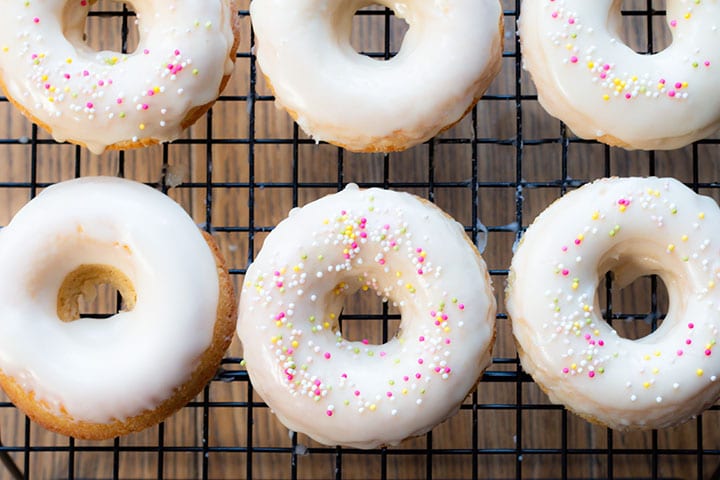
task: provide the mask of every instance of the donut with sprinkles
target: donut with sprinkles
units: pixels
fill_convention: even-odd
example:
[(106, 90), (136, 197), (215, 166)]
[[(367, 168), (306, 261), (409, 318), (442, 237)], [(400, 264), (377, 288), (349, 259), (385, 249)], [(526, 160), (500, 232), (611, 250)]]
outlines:
[[(374, 188), (363, 190), (352, 184), (340, 193), (329, 195), (293, 211), (267, 237), (260, 253), (247, 271), (240, 299), (238, 330), (251, 383), (284, 425), (293, 431), (302, 432), (324, 444), (368, 448), (396, 444), (409, 436), (421, 435), (456, 412), (489, 364), (494, 337), (496, 304), (485, 263), (460, 224), (432, 204), (409, 194)], [(345, 298), (357, 291), (371, 291), (400, 310), (401, 322), (397, 336), (378, 346), (365, 339), (346, 339), (340, 329), (339, 320)]]
[[(643, 429), (668, 427), (685, 421), (700, 413), (720, 396), (720, 353), (716, 349), (720, 326), (720, 209), (712, 198), (698, 195), (677, 180), (669, 178), (614, 178), (598, 180), (562, 197), (541, 213), (525, 233), (513, 258), (506, 293), (506, 303), (523, 368), (529, 373), (553, 401), (590, 420), (617, 429)], [(603, 318), (597, 292), (600, 279), (607, 271), (613, 271), (617, 285), (625, 285), (642, 275), (656, 274), (665, 282), (669, 297), (669, 309), (660, 326), (648, 336), (635, 340), (621, 337)]]
[(26, 116), (52, 134), (57, 141), (67, 141), (85, 146), (94, 153), (101, 153), (106, 149), (126, 149), (174, 140), (210, 108), (228, 81), (233, 68), (239, 30), (234, 0), (132, 0), (140, 42), (134, 52), (96, 51), (88, 45), (84, 34), (85, 24), (94, 0), (12, 0), (5, 3), (0, 22), (0, 85), (7, 96)]
[(624, 43), (622, 33), (621, 0), (535, 0), (522, 2), (522, 12), (518, 23), (524, 67), (529, 71), (536, 86), (540, 103), (550, 114), (566, 123), (577, 136), (631, 149), (675, 149), (711, 135), (720, 128), (720, 96), (717, 92), (720, 61), (720, 31), (720, 0), (668, 0), (666, 21), (672, 36), (672, 42), (666, 49), (654, 54), (640, 54)]

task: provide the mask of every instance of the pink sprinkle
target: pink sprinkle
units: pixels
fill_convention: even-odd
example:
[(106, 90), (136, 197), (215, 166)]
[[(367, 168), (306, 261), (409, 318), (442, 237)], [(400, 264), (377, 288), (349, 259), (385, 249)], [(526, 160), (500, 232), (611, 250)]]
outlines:
[(40, 22), (40, 19), (38, 17), (34, 17), (33, 20), (34, 24), (35, 22), (36, 24)]
[(558, 12), (554, 12), (551, 14), (552, 18), (557, 18), (558, 16)]
[(390, 225), (389, 224), (385, 224), (383, 227), (384, 230), (388, 230), (390, 229)]
[(360, 222), (362, 223), (360, 224), (364, 224), (367, 223), (367, 219), (365, 217), (361, 217)]
[(355, 392), (354, 390), (354, 395), (356, 396), (360, 396), (360, 392), (361, 391), (357, 390)]
[(368, 345), (369, 344), (369, 340), (367, 339), (362, 339), (362, 343), (365, 345)]
[(588, 371), (588, 376), (589, 378), (593, 378), (595, 376), (595, 372), (594, 371), (590, 371), (589, 373)]
[(147, 110), (149, 109), (149, 105), (147, 104), (142, 104), (142, 108), (143, 110)]
[(704, 353), (705, 353), (706, 356), (710, 356), (712, 352), (711, 351), (710, 349), (706, 349)]
[(154, 96), (155, 93), (153, 89), (149, 89), (147, 93), (148, 96)]
[(611, 68), (609, 64), (604, 64), (603, 67), (604, 70), (607, 71)]
[(330, 359), (331, 358), (331, 354), (328, 352), (327, 351), (324, 355), (325, 360), (326, 359)]
[(460, 303), (458, 306), (458, 307), (460, 310), (464, 310), (465, 307), (464, 304)]
[(435, 367), (434, 371), (437, 373), (440, 373), (441, 369), (441, 367)]
[(175, 57), (176, 56), (180, 55), (180, 51), (176, 49), (174, 52)]
[(317, 396), (321, 396), (321, 392), (322, 393), (320, 389), (316, 389), (314, 392), (315, 395)]
[(580, 245), (582, 241), (579, 239), (575, 239), (574, 241), (575, 245)]
[(95, 105), (91, 102), (87, 102), (86, 105), (86, 106), (88, 109), (92, 109), (94, 106)]
[(342, 376), (341, 377), (346, 379), (347, 378), (347, 374), (345, 373), (344, 373), (340, 375)]
[(571, 25), (575, 23), (575, 19), (573, 18), (569, 18), (568, 21), (569, 25), (570, 23)]
[(361, 232), (360, 234), (361, 238), (367, 238), (367, 233), (365, 232)]
[(445, 373), (448, 374), (452, 373), (451, 372), (451, 369), (448, 367), (445, 368)]
[(599, 74), (601, 75), (599, 75), (601, 79), (605, 79), (607, 78), (607, 74), (603, 72), (601, 73)]
[(430, 313), (431, 316), (434, 317), (436, 316), (436, 312), (433, 310), (431, 310)]
[(664, 85), (666, 82), (666, 80), (662, 78), (659, 81), (659, 83)]
[(283, 282), (277, 282), (276, 285), (278, 288), (282, 288), (283, 286)]
[(591, 335), (589, 334), (585, 334), (584, 338), (587, 340), (590, 340), (591, 339)]
[(286, 376), (288, 381), (292, 381), (294, 379), (294, 375), (290, 374), (287, 374)]
[(578, 57), (574, 56), (571, 56), (570, 58), (570, 62), (573, 63), (577, 63), (578, 61)]
[(409, 381), (409, 377), (407, 376), (403, 376), (403, 380), (406, 382)]
[(680, 82), (676, 82), (675, 84), (675, 88), (677, 89), (681, 89), (682, 87), (682, 83)]
[(568, 276), (569, 274), (569, 270), (567, 269), (563, 269), (562, 272), (561, 272), (563, 276)]
[(82, 73), (84, 77), (89, 76), (89, 72), (86, 70), (85, 69)]
[(293, 349), (288, 349), (286, 353), (288, 354), (286, 355), (292, 355), (294, 351)]
[(417, 362), (422, 365), (424, 362), (425, 361), (421, 358), (419, 358)]
[(676, 96), (676, 94), (675, 90), (671, 90), (668, 92), (668, 96), (671, 97), (671, 98)]
[(149, 49), (145, 49), (144, 48), (143, 53), (146, 55), (150, 53), (150, 50)]
[(327, 416), (329, 417), (333, 416), (333, 411), (331, 410), (327, 410), (326, 413)]
[(424, 259), (425, 261), (424, 257), (418, 257), (417, 259), (419, 263), (424, 263)]
[(315, 385), (318, 386), (321, 384), (320, 380), (318, 379), (317, 378), (314, 382)]
[(710, 66), (710, 61), (707, 61), (707, 59), (704, 63), (705, 66), (708, 67)]
[(420, 247), (416, 248), (416, 253), (422, 253), (423, 249), (422, 251), (422, 248), (418, 248)]
[(392, 397), (393, 396), (392, 392), (388, 391), (386, 394), (388, 398)]
[(37, 59), (37, 54), (32, 54), (31, 57), (32, 60)]
[(598, 343), (599, 346), (604, 346), (604, 342), (603, 340), (599, 340)]
[(678, 356), (682, 356), (684, 352), (683, 351), (682, 349), (678, 349), (676, 353), (677, 353)]
[(71, 78), (70, 74), (66, 73), (65, 72), (64, 77), (65, 79), (69, 79)]
[(358, 244), (355, 242), (354, 241), (351, 245), (351, 248), (356, 249), (358, 248)]
[(382, 357), (386, 356), (386, 352), (385, 351), (381, 351), (379, 355), (381, 356), (379, 357)]
[(628, 93), (625, 94), (625, 98), (629, 100), (630, 99), (632, 98), (632, 94), (628, 92)]
[(84, 7), (85, 6), (87, 6), (87, 1), (85, 0), (81, 0), (80, 5)]
[(423, 275), (423, 273), (424, 273), (422, 269), (418, 269), (417, 271), (418, 275)]
[(51, 85), (48, 83), (47, 82), (44, 86), (45, 89), (50, 89)]
[(384, 265), (385, 263), (385, 259), (381, 259), (377, 262), (381, 265)]
[(424, 336), (420, 336), (419, 339), (420, 343), (421, 342), (425, 341), (425, 337)]
[(565, 374), (569, 373), (569, 369), (566, 367), (565, 366), (562, 370), (563, 373)]
[(442, 314), (441, 316), (442, 320), (446, 321), (449, 318), (447, 314)]
[(688, 327), (689, 329), (693, 329), (694, 327), (694, 323), (690, 322), (692, 323), (688, 323)]
[(568, 247), (566, 246), (562, 246), (561, 249), (563, 252), (567, 252), (568, 251)]
[(690, 339), (686, 339), (685, 343), (688, 345), (692, 344), (692, 340)]
[(98, 86), (102, 86), (100, 87), (104, 86), (104, 82), (103, 80), (99, 80), (98, 82)]
[(671, 20), (670, 25), (672, 27), (676, 27), (677, 25), (677, 21), (675, 20)]
[(448, 339), (445, 339), (445, 343), (449, 345), (451, 342), (450, 338), (446, 338)]
[(416, 379), (420, 379), (422, 375), (420, 373), (416, 373), (415, 376)]

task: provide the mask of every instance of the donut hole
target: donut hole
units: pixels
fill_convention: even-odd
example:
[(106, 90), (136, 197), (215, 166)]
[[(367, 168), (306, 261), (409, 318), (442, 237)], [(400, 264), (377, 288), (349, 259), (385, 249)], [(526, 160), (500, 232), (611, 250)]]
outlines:
[(64, 279), (58, 292), (57, 303), (57, 314), (59, 319), (65, 322), (69, 322), (84, 318), (107, 317), (119, 310), (131, 311), (134, 307), (137, 297), (133, 284), (127, 276), (117, 268), (107, 265), (90, 264), (80, 266), (68, 274)]
[(610, 32), (614, 29), (616, 34), (623, 43), (639, 54), (653, 54), (661, 52), (672, 43), (672, 37), (665, 16), (658, 14), (665, 11), (666, 5), (666, 0), (653, 0), (649, 10), (647, 0), (622, 0), (621, 11), (611, 12), (611, 18), (609, 22)]
[(636, 340), (646, 337), (660, 328), (669, 309), (669, 298), (667, 288), (661, 277), (657, 275), (640, 275), (628, 284), (624, 281), (618, 282), (613, 271), (609, 271), (602, 277), (597, 290), (598, 303), (603, 317), (622, 338)]
[(395, 307), (391, 306), (390, 302), (385, 302), (371, 289), (365, 290), (360, 289), (344, 298), (342, 311), (339, 317), (338, 325), (343, 337), (347, 340), (362, 342), (371, 345), (382, 345), (398, 334), (400, 323), (399, 313)]
[(374, 4), (357, 11), (353, 16), (350, 37), (350, 44), (357, 53), (379, 61), (387, 61), (396, 55), (409, 28), (409, 23), (395, 15), (393, 11), (386, 7), (378, 4)]
[[(139, 42), (139, 32), (133, 7), (129, 2), (122, 2), (118, 0), (90, 0), (90, 13), (86, 16), (80, 16), (75, 2), (67, 2), (63, 13), (65, 37), (79, 50), (108, 51), (122, 53), (132, 53), (137, 49)], [(117, 35), (107, 35), (108, 31), (117, 32)], [(80, 38), (76, 32), (81, 32)]]

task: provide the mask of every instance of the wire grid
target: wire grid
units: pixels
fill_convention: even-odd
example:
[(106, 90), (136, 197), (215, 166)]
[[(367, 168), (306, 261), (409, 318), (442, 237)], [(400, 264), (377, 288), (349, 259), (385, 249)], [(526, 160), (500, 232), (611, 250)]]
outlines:
[[(26, 178), (0, 177), (0, 191), (18, 189), (32, 197), (55, 179), (38, 178), (45, 154), (63, 149), (74, 176), (87, 175), (108, 157), (119, 175), (132, 177), (136, 166), (146, 160), (165, 173), (189, 147), (193, 151), (202, 174), (171, 190), (164, 181), (143, 180), (167, 192), (193, 211), (194, 218), (217, 237), (241, 235), (246, 239), (229, 264), (237, 285), (264, 238), (282, 216), (259, 214), (263, 203), (283, 198), (280, 211), (343, 188), (348, 182), (411, 191), (439, 203), (465, 225), (468, 234), (485, 252), (496, 289), (502, 291), (513, 244), (539, 211), (565, 192), (602, 175), (675, 175), (699, 192), (719, 198), (717, 139), (708, 139), (676, 152), (626, 152), (573, 137), (565, 127), (542, 112), (527, 74), (522, 71), (519, 44), (512, 31), (520, 11), (520, 1), (504, 0), (506, 34), (503, 73), (506, 88), (492, 87), (461, 125), (407, 154), (357, 155), (326, 145), (317, 146), (292, 124), (286, 135), (268, 134), (261, 123), (286, 113), (268, 109), (274, 99), (263, 91), (262, 80), (253, 55), (247, 8), (237, 12), (246, 26), (234, 76), (247, 80), (247, 94), (226, 93), (189, 134), (170, 145), (154, 147), (149, 155), (119, 152), (91, 158), (80, 147), (56, 145), (32, 124), (29, 136), (0, 138), (0, 150), (19, 146), (28, 165)], [(85, 454), (102, 455), (111, 465), (102, 478), (127, 478), (126, 465), (138, 455), (151, 456), (150, 467), (134, 478), (383, 478), (720, 478), (714, 469), (720, 459), (720, 441), (716, 432), (717, 406), (675, 431), (623, 434), (585, 423), (547, 400), (520, 367), (513, 348), (497, 346), (491, 366), (476, 391), (465, 402), (455, 420), (401, 446), (366, 451), (319, 445), (297, 434), (271, 445), (265, 440), (279, 438), (259, 430), (269, 427), (282, 437), (283, 431), (253, 390), (237, 350), (231, 351), (211, 384), (182, 411), (198, 419), (195, 444), (175, 444), (170, 427), (163, 423), (134, 443), (121, 439), (97, 444), (61, 438), (50, 444), (37, 441), (38, 429), (5, 401), (0, 409), (21, 419), (11, 443), (2, 424), (5, 445), (0, 446), (5, 469), (0, 469), (0, 478), (40, 478), (42, 455), (53, 454), (64, 466), (54, 471), (53, 478), (79, 478)], [(665, 296), (661, 283), (651, 277), (639, 286), (650, 303), (642, 310), (627, 310), (608, 276), (602, 294), (607, 319), (617, 326), (654, 330), (663, 317)], [(664, 22), (664, 10), (650, 0), (636, 0), (622, 12), (641, 33), (640, 51), (657, 52), (655, 29)], [(400, 316), (384, 305), (372, 313), (344, 311), (343, 330), (352, 322), (373, 323), (378, 341), (386, 341), (396, 327)], [(394, 56), (396, 24), (391, 9), (377, 8), (358, 11), (358, 17), (371, 17), (382, 26), (381, 48), (362, 52), (382, 60)], [(247, 116), (246, 131), (233, 136), (216, 136), (215, 112), (226, 107)], [(242, 190), (247, 206), (240, 220), (218, 221), (218, 206), (226, 194)], [(289, 176), (261, 178), (267, 146), (286, 153)], [(123, 51), (127, 50), (133, 13), (124, 5), (121, 10), (93, 11), (91, 16), (119, 18)], [(231, 442), (217, 443), (214, 419), (231, 417), (242, 425)], [(509, 321), (502, 306), (502, 292), (498, 292), (498, 343), (511, 343)], [(319, 150), (330, 174), (304, 178)], [(462, 164), (463, 179), (446, 175), (447, 161)], [(217, 174), (228, 165), (245, 173), (240, 176)], [(234, 160), (223, 159), (218, 147), (231, 149)], [(241, 399), (223, 392), (239, 385)], [(458, 422), (469, 432), (455, 439)], [(509, 442), (487, 440), (494, 435), (513, 439)], [(492, 174), (500, 166), (511, 173), (504, 176)], [(420, 164), (420, 175), (403, 173)], [(649, 317), (649, 325), (630, 320)], [(193, 468), (178, 468), (186, 458)], [(203, 200), (188, 206), (193, 195)], [(504, 124), (491, 116), (502, 115)]]

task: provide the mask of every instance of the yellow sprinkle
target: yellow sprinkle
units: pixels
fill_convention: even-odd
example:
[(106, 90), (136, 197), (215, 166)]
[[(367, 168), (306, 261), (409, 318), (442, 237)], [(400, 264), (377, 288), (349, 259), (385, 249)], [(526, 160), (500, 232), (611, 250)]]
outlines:
[(66, 59), (66, 63), (71, 64), (73, 63), (73, 59), (69, 57)]
[(647, 382), (647, 381), (643, 383), (643, 387), (646, 389), (648, 389), (650, 386), (650, 382)]
[(572, 363), (570, 367), (572, 370), (576, 370), (577, 369), (577, 365), (574, 363), (573, 364)]
[(599, 336), (600, 335), (600, 331), (596, 329), (596, 330), (593, 331), (593, 333), (595, 336)]
[(145, 124), (140, 123), (142, 124), (139, 125), (139, 129), (142, 130), (146, 129), (145, 128)]
[(371, 404), (369, 407), (370, 412), (371, 411), (375, 411), (377, 407), (376, 406), (375, 404)]
[(711, 279), (708, 283), (708, 288), (714, 288), (715, 284), (716, 283), (712, 280)]
[(657, 368), (653, 368), (652, 372), (654, 373), (652, 374), (656, 374), (659, 373), (659, 369), (656, 367)]
[(610, 97), (608, 94), (604, 94), (603, 96), (603, 100), (605, 101), (609, 101)]
[(329, 322), (324, 322), (323, 325), (324, 328), (327, 329), (331, 326), (330, 325)]
[(404, 396), (405, 395), (408, 393), (408, 389), (407, 388), (403, 388), (401, 392)]
[(651, 356), (650, 355), (646, 355), (642, 358), (647, 361), (650, 360)]
[(669, 253), (675, 250), (675, 245), (673, 244), (668, 244), (667, 248), (667, 252)]
[(661, 352), (660, 351), (656, 351), (655, 350), (654, 355), (657, 357), (661, 356)]
[(704, 220), (705, 216), (704, 212), (701, 212), (698, 214), (698, 218), (702, 220), (703, 218)]
[(700, 368), (696, 370), (696, 375), (698, 376), (702, 376), (704, 372), (702, 368), (701, 370)]
[(300, 271), (300, 267), (297, 265), (296, 264), (293, 268), (293, 271), (297, 273), (298, 272)]
[(626, 205), (620, 205), (619, 207), (619, 211), (621, 212), (625, 212), (626, 208)]
[(684, 243), (685, 242), (688, 240), (688, 236), (686, 235), (682, 235), (681, 239)]
[(161, 90), (160, 87), (156, 86), (153, 89), (154, 93), (160, 93)]
[(9, 47), (7, 46), (3, 46), (2, 48), (3, 52), (7, 52), (9, 51)]
[(590, 61), (587, 62), (587, 66), (589, 69), (593, 69), (595, 65), (594, 62)]
[(684, 17), (685, 19), (689, 19), (691, 18), (691, 14), (692, 13), (689, 12), (685, 13)]
[(598, 211), (594, 211), (592, 215), (592, 220), (598, 220), (600, 216), (600, 213)]
[(298, 341), (293, 341), (292, 343), (292, 347), (295, 348), (297, 348), (299, 345)]
[(585, 312), (589, 312), (590, 310), (590, 306), (587, 304), (585, 304), (583, 305), (583, 309)]

